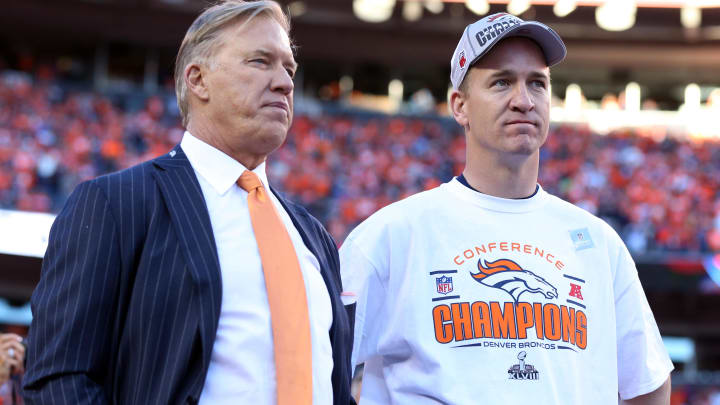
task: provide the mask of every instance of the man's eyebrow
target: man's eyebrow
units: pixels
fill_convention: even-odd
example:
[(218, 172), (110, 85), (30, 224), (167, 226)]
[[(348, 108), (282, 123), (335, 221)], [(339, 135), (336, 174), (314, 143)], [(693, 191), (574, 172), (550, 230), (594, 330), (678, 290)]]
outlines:
[(530, 77), (535, 78), (539, 78), (544, 79), (549, 81), (550, 79), (550, 75), (544, 71), (532, 71), (529, 75)]
[(497, 70), (492, 73), (489, 77), (489, 79), (494, 80), (494, 79), (505, 78), (514, 76), (518, 75), (516, 71), (512, 69), (500, 69), (502, 70)]

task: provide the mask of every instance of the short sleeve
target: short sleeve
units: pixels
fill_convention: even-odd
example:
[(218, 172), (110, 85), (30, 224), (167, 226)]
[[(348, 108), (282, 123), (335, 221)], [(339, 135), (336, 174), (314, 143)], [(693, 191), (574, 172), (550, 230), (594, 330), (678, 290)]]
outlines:
[(384, 309), (386, 287), (378, 276), (378, 269), (358, 245), (356, 241), (349, 239), (340, 247), (340, 264), (343, 287), (346, 292), (354, 294), (357, 298), (357, 303), (355, 317), (354, 342), (352, 354), (352, 368), (359, 364), (376, 355), (379, 337), (378, 325), (372, 322), (373, 319), (382, 319), (381, 313)]
[(628, 399), (654, 391), (666, 381), (673, 367), (663, 343), (653, 315), (641, 285), (635, 265), (626, 247), (618, 238), (619, 245), (614, 285), (615, 294), (616, 331), (617, 337), (618, 388), (621, 399)]

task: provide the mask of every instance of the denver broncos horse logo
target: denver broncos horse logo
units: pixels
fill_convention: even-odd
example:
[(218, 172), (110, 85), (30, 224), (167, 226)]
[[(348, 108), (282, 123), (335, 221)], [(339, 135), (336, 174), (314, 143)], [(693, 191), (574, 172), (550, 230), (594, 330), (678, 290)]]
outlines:
[(501, 289), (507, 292), (518, 302), (520, 295), (526, 292), (543, 294), (545, 298), (550, 299), (558, 297), (556, 288), (554, 287), (544, 279), (530, 271), (522, 269), (516, 262), (508, 259), (501, 259), (491, 262), (486, 261), (481, 258), (478, 262), (479, 273), (471, 274), (474, 279), (480, 283), (493, 288)]

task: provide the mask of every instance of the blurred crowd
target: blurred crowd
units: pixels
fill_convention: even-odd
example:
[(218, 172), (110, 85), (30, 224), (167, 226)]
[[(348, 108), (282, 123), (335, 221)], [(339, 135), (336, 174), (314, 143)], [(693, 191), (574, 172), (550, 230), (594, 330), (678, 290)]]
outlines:
[[(670, 138), (658, 141), (634, 131), (597, 135), (583, 126), (554, 126), (541, 155), (540, 184), (547, 190), (605, 219), (617, 229), (633, 252), (664, 251), (720, 251), (720, 141), (698, 141)], [(53, 80), (11, 71), (0, 72), (0, 208), (57, 213), (74, 187), (83, 180), (126, 167), (167, 152), (181, 140), (183, 132), (171, 95), (157, 95), (145, 98), (139, 108), (130, 108), (123, 102), (95, 92), (71, 90)], [(463, 131), (449, 118), (433, 116), (388, 116), (345, 110), (338, 113), (297, 114), (286, 144), (269, 158), (268, 173), (274, 185), (310, 208), (340, 243), (354, 226), (379, 208), (417, 192), (432, 188), (460, 173), (465, 157)]]
[(682, 385), (680, 386), (674, 386), (672, 391), (670, 405), (720, 405), (720, 387), (704, 386)]

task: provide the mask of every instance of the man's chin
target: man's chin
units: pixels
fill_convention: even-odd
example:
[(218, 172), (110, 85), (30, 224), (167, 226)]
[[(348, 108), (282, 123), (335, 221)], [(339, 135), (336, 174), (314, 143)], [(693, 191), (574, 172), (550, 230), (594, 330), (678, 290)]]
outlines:
[(269, 128), (264, 128), (259, 131), (256, 135), (256, 139), (258, 140), (258, 145), (262, 145), (262, 148), (270, 153), (278, 148), (283, 144), (287, 137), (287, 133), (288, 129), (286, 126), (279, 125)]
[(507, 148), (507, 151), (514, 154), (523, 155), (530, 155), (536, 152), (539, 148), (539, 146), (535, 139), (529, 138), (524, 139), (516, 139), (516, 142), (515, 142)]
[(538, 134), (534, 133), (521, 133), (513, 135), (508, 149), (514, 153), (521, 154), (525, 154), (530, 155), (538, 151), (538, 149), (542, 146), (543, 142)]

